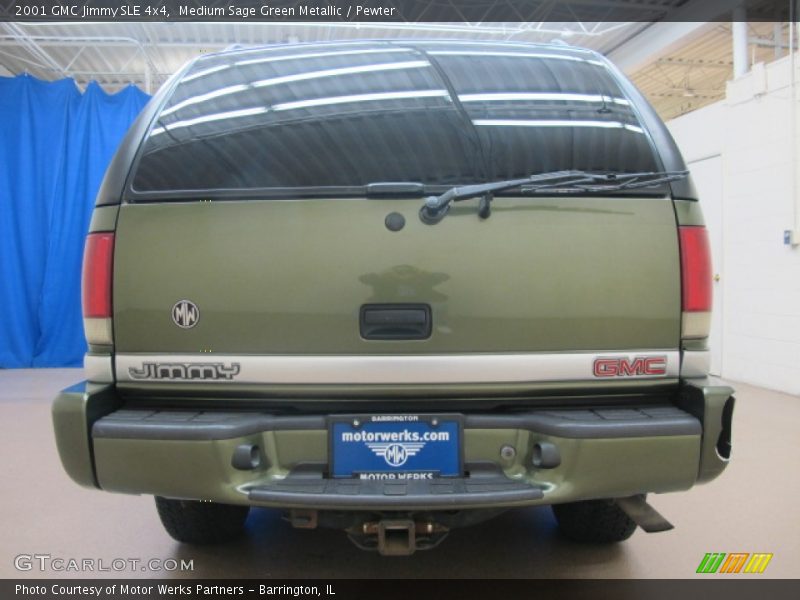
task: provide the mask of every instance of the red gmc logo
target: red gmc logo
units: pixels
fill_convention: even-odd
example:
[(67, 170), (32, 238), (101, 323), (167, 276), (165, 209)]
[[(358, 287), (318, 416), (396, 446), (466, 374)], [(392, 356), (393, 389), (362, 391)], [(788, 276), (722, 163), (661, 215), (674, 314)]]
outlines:
[(595, 360), (593, 364), (594, 377), (620, 377), (643, 376), (651, 376), (666, 375), (667, 363), (666, 355), (657, 357), (636, 357), (629, 359), (624, 357), (618, 358), (600, 358)]

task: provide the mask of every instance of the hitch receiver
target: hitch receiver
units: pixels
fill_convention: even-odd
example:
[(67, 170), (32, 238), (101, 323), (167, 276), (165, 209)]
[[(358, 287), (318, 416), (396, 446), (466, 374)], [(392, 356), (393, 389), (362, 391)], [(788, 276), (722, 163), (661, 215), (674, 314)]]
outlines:
[(378, 541), (377, 549), (379, 553), (384, 556), (407, 556), (413, 554), (416, 549), (416, 525), (412, 520), (405, 519), (401, 520), (380, 520), (377, 527)]

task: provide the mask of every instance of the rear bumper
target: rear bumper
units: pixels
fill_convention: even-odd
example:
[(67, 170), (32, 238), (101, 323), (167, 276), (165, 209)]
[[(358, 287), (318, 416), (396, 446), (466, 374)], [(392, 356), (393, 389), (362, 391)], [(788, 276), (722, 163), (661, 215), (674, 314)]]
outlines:
[(324, 479), (324, 465), (313, 465), (299, 472), (291, 473), (288, 477), (249, 487), (247, 494), (248, 500), (254, 505), (303, 509), (398, 511), (474, 509), (521, 506), (535, 504), (544, 498), (544, 488), (521, 479), (509, 479), (496, 466), (489, 464), (470, 464), (469, 469), (470, 477), (427, 481), (371, 481)]
[[(467, 414), (464, 419), (464, 445), (465, 478), (424, 481), (383, 481), (337, 480), (326, 477), (328, 454), (327, 416), (280, 417), (259, 412), (216, 412), (133, 410), (120, 408), (110, 387), (89, 391), (71, 387), (56, 399), (53, 414), (59, 450), (67, 472), (78, 482), (111, 491), (286, 508), (353, 510), (441, 510), (510, 507), (683, 490), (719, 474), (727, 463), (725, 440), (729, 440), (730, 428), (723, 414), (732, 389), (705, 380), (701, 385), (687, 384), (675, 404), (589, 409), (534, 410), (516, 414)], [(243, 448), (254, 449), (258, 459), (249, 464), (235, 464), (234, 455)], [(544, 447), (549, 460), (534, 460)], [(500, 453), (503, 447), (512, 447), (514, 452)]]

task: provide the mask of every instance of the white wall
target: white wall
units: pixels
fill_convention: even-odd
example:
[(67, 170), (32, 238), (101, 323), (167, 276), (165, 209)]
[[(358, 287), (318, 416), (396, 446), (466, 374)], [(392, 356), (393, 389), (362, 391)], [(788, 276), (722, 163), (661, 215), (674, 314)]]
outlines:
[[(721, 275), (714, 292), (722, 294), (721, 341), (721, 376), (800, 395), (800, 248), (783, 245), (783, 231), (793, 228), (795, 195), (791, 160), (794, 143), (796, 148), (800, 140), (793, 137), (790, 114), (793, 105), (790, 84), (790, 62), (788, 57), (767, 65), (756, 65), (751, 72), (729, 84), (725, 100), (667, 122), (688, 163), (719, 154), (722, 160), (722, 200), (721, 223), (707, 223), (721, 229), (721, 256), (715, 256), (715, 271)], [(800, 110), (795, 106), (798, 121)]]

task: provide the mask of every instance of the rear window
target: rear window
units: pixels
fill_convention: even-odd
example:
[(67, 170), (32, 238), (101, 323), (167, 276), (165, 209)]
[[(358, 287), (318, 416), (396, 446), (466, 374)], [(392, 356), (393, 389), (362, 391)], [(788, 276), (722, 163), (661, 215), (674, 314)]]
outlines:
[(305, 191), (349, 192), (375, 182), (419, 182), (432, 187), (523, 177), (536, 173), (566, 169), (621, 172), (658, 170), (651, 145), (629, 102), (606, 67), (590, 53), (533, 47), (468, 45), (426, 43), (279, 47), (219, 54), (196, 62), (176, 85), (143, 144), (132, 180), (132, 194), (143, 197), (166, 192), (196, 194)]

